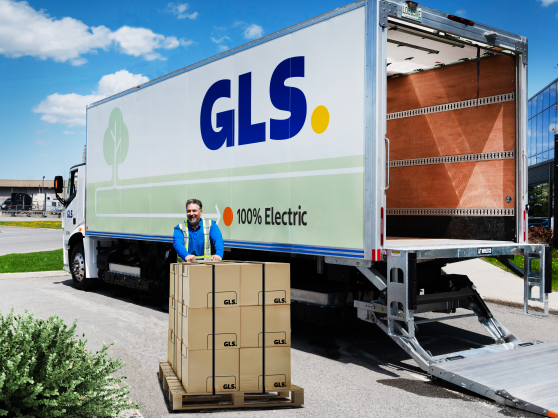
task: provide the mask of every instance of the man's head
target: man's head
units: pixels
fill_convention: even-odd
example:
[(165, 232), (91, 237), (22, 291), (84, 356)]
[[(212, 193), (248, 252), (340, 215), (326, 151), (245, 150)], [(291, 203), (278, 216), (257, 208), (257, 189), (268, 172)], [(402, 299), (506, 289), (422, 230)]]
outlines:
[(202, 202), (197, 199), (189, 199), (186, 203), (186, 210), (188, 222), (191, 226), (196, 227), (199, 223), (203, 213), (202, 206)]

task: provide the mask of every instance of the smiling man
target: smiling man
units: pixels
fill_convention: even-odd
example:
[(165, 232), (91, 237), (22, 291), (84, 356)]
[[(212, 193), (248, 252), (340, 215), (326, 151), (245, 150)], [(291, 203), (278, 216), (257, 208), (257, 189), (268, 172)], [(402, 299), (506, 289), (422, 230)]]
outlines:
[(178, 256), (176, 262), (193, 262), (197, 260), (216, 261), (222, 260), (224, 249), (224, 245), (222, 235), (220, 229), (214, 221), (202, 218), (203, 213), (202, 206), (202, 202), (197, 199), (189, 199), (186, 204), (187, 219), (174, 228), (173, 240), (173, 244)]

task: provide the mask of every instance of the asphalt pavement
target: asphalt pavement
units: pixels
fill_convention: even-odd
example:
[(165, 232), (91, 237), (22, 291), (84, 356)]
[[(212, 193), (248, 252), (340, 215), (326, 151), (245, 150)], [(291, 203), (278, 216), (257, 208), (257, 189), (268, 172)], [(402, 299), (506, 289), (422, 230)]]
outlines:
[(0, 225), (0, 256), (13, 253), (25, 253), (54, 250), (63, 247), (63, 230), (40, 228), (30, 228), (8, 227)]
[[(103, 288), (88, 292), (76, 291), (69, 276), (38, 278), (4, 278), (0, 277), (0, 309), (4, 312), (12, 306), (20, 313), (25, 309), (42, 318), (57, 315), (69, 323), (78, 318), (78, 332), (85, 332), (89, 349), (99, 350), (103, 343), (118, 342), (110, 349), (113, 355), (124, 359), (127, 365), (123, 371), (131, 388), (131, 399), (143, 405), (141, 412), (144, 417), (200, 417), (210, 413), (216, 416), (239, 417), (348, 417), (393, 416), (441, 418), (466, 416), (473, 417), (536, 417), (522, 411), (498, 405), (463, 389), (438, 380), (433, 381), (393, 342), (375, 325), (359, 322), (339, 330), (326, 329), (293, 322), (292, 341), (292, 383), (305, 388), (305, 404), (303, 408), (221, 410), (187, 413), (171, 412), (167, 392), (163, 391), (157, 375), (159, 360), (166, 360), (168, 315), (148, 300), (131, 296), (127, 289)], [(494, 342), (485, 333), (475, 318), (464, 318), (445, 323), (430, 323), (421, 325), (417, 335), (421, 344), (435, 355), (488, 345)], [(494, 315), (523, 341), (558, 341), (558, 316), (552, 315), (543, 319), (523, 315), (520, 309), (492, 304), (488, 304)]]

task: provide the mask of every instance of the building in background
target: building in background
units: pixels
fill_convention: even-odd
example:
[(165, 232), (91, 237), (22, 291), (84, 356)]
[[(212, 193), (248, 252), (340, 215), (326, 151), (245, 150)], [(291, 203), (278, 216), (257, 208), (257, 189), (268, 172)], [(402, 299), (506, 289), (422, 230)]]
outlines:
[(554, 186), (554, 151), (555, 135), (558, 128), (558, 79), (556, 79), (531, 98), (528, 103), (528, 149), (529, 167), (528, 172), (529, 194), (529, 224), (539, 224), (545, 220), (552, 224)]
[[(44, 190), (43, 187), (43, 180), (0, 180), (0, 205), (7, 199), (11, 197), (11, 193), (26, 193), (32, 196), (39, 193), (44, 193), (48, 196), (50, 196), (52, 200), (56, 200), (53, 184), (53, 180), (48, 180), (44, 179)], [(65, 197), (65, 190), (64, 192), (61, 197)], [(65, 186), (67, 186), (67, 181), (65, 181)]]

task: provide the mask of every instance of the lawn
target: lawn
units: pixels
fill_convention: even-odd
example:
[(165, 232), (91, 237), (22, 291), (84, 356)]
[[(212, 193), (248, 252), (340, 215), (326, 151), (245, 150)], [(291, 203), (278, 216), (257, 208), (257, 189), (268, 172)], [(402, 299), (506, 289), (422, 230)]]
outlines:
[[(552, 285), (553, 291), (558, 291), (558, 249), (552, 249)], [(522, 269), (524, 269), (524, 255), (515, 255), (513, 260), (509, 260), (517, 266)], [(507, 271), (511, 272), (511, 270), (503, 265), (503, 264), (494, 258), (484, 258), (484, 260)], [(538, 270), (540, 266), (540, 261), (536, 259), (533, 263), (533, 269)]]
[(0, 221), (0, 226), (26, 227), (37, 228), (62, 229), (62, 221)]
[(14, 273), (25, 272), (48, 271), (63, 270), (63, 249), (57, 249), (59, 250), (40, 252), (17, 254), (11, 254), (0, 256), (0, 273)]

